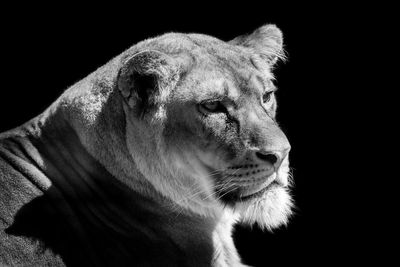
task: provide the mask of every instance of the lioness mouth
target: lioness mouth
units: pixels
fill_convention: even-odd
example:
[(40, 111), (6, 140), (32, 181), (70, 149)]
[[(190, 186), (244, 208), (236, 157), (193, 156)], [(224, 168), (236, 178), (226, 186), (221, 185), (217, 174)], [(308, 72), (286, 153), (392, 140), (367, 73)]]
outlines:
[(278, 187), (280, 186), (284, 187), (285, 185), (280, 182), (277, 178), (275, 173), (274, 173), (262, 179), (264, 181), (262, 186), (261, 184), (259, 188), (251, 188), (247, 187), (238, 188), (235, 190), (224, 192), (223, 191), (218, 193), (220, 196), (219, 198), (224, 202), (228, 204), (233, 204), (237, 202), (244, 202), (251, 199), (260, 197), (267, 191), (274, 187)]
[(266, 191), (272, 189), (270, 188), (281, 186), (277, 181), (273, 181), (267, 185), (260, 190), (256, 192), (249, 195), (241, 196), (239, 198), (240, 201), (246, 201), (255, 198), (257, 198), (263, 195)]

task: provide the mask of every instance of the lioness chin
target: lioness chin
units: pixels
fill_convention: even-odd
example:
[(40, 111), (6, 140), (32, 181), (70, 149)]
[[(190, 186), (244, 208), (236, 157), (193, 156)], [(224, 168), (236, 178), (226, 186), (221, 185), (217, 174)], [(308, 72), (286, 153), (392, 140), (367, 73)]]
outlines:
[(237, 222), (252, 224), (257, 223), (260, 227), (270, 229), (287, 223), (291, 208), (288, 154), (290, 149), (289, 142), (275, 120), (277, 104), (275, 99), (272, 69), (277, 60), (283, 58), (282, 35), (279, 29), (273, 25), (266, 25), (248, 35), (240, 36), (227, 42), (206, 35), (171, 33), (143, 41), (133, 46), (67, 90), (43, 113), (21, 126), (0, 135), (0, 263), (12, 266), (241, 266), (231, 235), (232, 226)]

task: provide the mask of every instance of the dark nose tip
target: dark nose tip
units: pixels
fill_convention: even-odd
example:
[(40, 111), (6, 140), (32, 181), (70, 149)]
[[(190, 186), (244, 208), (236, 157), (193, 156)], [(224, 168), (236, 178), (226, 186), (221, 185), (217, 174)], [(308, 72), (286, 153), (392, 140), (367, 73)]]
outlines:
[(278, 168), (279, 168), (283, 160), (286, 156), (288, 154), (288, 150), (286, 150), (282, 152), (264, 151), (259, 151), (255, 152), (255, 154), (256, 158), (264, 162), (266, 162), (274, 166), (276, 170)]

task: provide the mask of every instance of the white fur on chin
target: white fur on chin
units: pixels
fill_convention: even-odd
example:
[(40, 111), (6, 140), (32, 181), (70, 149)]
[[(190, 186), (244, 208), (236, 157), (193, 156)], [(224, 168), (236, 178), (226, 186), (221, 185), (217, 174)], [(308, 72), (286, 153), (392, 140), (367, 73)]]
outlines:
[(279, 186), (274, 187), (267, 191), (259, 198), (251, 199), (247, 201), (239, 202), (235, 205), (235, 209), (241, 216), (241, 222), (251, 225), (256, 223), (263, 229), (271, 230), (282, 225), (286, 225), (291, 214), (293, 205), (292, 199), (287, 189)]

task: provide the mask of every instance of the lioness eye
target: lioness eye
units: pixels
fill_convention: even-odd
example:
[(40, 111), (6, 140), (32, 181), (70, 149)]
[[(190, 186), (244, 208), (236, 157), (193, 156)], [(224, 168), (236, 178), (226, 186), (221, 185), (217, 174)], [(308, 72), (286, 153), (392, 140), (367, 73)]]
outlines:
[(201, 109), (202, 109), (208, 112), (218, 112), (223, 111), (223, 105), (218, 101), (214, 101), (210, 102), (205, 102), (200, 104)]
[(263, 99), (263, 103), (267, 103), (271, 98), (271, 96), (273, 92), (274, 91), (270, 91), (265, 93), (264, 92)]

